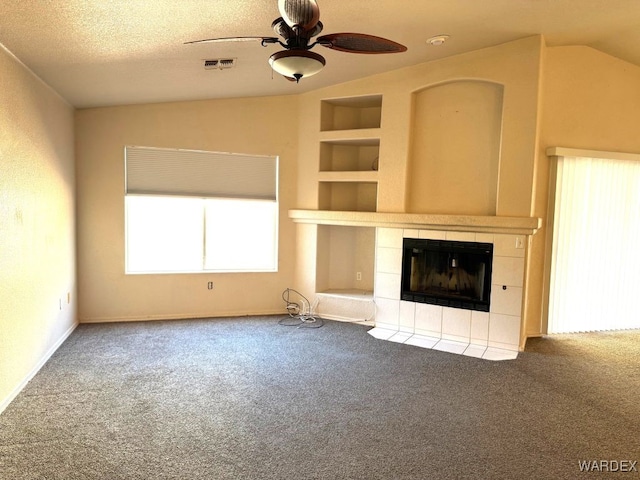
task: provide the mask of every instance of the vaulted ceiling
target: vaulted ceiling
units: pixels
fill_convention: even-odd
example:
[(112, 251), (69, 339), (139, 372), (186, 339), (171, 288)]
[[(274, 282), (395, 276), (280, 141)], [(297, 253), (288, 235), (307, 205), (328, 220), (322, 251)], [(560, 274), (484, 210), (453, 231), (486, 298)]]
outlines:
[[(97, 106), (233, 97), (294, 94), (386, 71), (503, 43), (528, 36), (542, 34), (548, 46), (587, 45), (640, 66), (640, 0), (391, 0), (318, 0), (324, 33), (357, 32), (389, 38), (408, 47), (407, 52), (387, 55), (350, 54), (315, 46), (314, 51), (326, 57), (326, 65), (320, 73), (295, 84), (274, 73), (267, 62), (269, 56), (282, 48), (277, 45), (261, 46), (259, 42), (212, 43), (185, 45), (187, 41), (216, 37), (241, 36), (275, 36), (270, 24), (279, 14), (276, 0), (4, 0), (0, 5), (0, 43), (77, 108)], [(204, 59), (236, 59), (234, 68), (204, 70)], [(441, 47), (428, 44), (426, 39), (442, 34), (450, 37)]]

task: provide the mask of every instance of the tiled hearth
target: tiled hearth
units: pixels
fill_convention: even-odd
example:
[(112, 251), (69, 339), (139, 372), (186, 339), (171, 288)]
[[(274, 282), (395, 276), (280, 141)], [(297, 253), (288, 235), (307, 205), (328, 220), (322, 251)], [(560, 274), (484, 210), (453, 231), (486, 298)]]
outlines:
[[(368, 332), (376, 338), (490, 360), (504, 360), (517, 358), (520, 341), (526, 235), (405, 229), (401, 228), (378, 228), (376, 238), (375, 299), (377, 307), (375, 327)], [(400, 300), (402, 257), (402, 243), (404, 238), (415, 238), (492, 243), (494, 247), (492, 272), (490, 312), (483, 312), (404, 301)]]

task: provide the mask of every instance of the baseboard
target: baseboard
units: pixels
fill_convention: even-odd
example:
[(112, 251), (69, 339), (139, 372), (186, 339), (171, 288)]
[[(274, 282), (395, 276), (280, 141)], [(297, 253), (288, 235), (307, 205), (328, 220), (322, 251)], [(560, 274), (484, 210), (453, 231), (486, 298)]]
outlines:
[(133, 316), (105, 317), (97, 317), (81, 318), (79, 323), (106, 323), (129, 322), (151, 321), (172, 320), (202, 319), (211, 318), (236, 317), (253, 316), (287, 315), (287, 312), (283, 309), (280, 309), (271, 311), (267, 310), (255, 311), (237, 311), (219, 312), (207, 314), (201, 314), (157, 315)]
[(0, 415), (7, 408), (10, 403), (14, 400), (27, 384), (38, 372), (62, 344), (73, 332), (78, 325), (77, 321), (67, 330), (45, 354), (36, 365), (12, 392), (4, 399), (0, 403)]

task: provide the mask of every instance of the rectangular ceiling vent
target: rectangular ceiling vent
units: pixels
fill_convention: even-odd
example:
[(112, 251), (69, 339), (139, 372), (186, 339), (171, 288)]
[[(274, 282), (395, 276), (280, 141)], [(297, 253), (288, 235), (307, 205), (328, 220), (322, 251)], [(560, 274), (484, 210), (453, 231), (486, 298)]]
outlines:
[(217, 69), (221, 70), (224, 69), (228, 69), (234, 67), (236, 63), (236, 58), (223, 58), (221, 59), (212, 59), (204, 60), (204, 66), (205, 70), (210, 70)]

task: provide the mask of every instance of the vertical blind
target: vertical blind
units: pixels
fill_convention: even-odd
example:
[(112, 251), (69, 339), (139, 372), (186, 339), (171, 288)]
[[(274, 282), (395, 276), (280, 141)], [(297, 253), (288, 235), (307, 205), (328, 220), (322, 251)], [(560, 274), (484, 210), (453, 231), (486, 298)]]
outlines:
[(275, 201), (277, 197), (277, 176), (278, 161), (277, 157), (190, 150), (127, 146), (125, 150), (125, 190), (126, 194), (169, 195), (258, 199)]
[(637, 305), (637, 297), (640, 293), (640, 161), (581, 157), (559, 156), (557, 168), (550, 287), (548, 333), (561, 333), (640, 328), (640, 315)]

